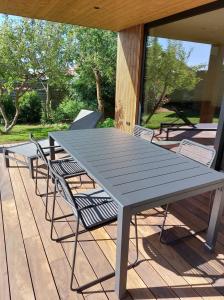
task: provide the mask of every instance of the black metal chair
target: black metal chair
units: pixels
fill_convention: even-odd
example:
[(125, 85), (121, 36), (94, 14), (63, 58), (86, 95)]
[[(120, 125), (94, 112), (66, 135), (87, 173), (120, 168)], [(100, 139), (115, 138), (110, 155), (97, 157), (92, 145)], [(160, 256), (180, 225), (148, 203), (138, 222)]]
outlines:
[[(63, 159), (53, 160), (51, 162), (51, 168), (61, 176), (65, 178), (78, 177), (79, 177), (80, 184), (82, 184), (81, 180), (81, 176), (83, 175), (87, 175), (93, 183), (93, 187), (95, 187), (95, 183), (93, 179), (90, 178), (85, 170), (78, 165), (78, 163), (71, 158), (65, 158), (67, 159)], [(34, 137), (31, 132), (30, 137), (30, 141), (35, 144), (37, 152), (36, 166), (35, 177), (35, 192), (38, 196), (39, 195), (37, 190), (38, 172), (40, 166), (39, 163), (39, 159), (43, 162), (47, 169), (47, 176), (46, 197), (45, 218), (46, 220), (50, 221), (52, 220), (48, 218), (48, 203), (49, 189), (49, 185), (50, 175), (49, 165), (49, 161), (44, 151), (47, 150), (49, 151), (50, 146), (46, 147), (42, 147)], [(56, 218), (59, 219), (64, 217), (66, 216), (64, 216)]]
[[(116, 272), (112, 272), (102, 277), (88, 283), (84, 285), (73, 288), (74, 273), (75, 268), (76, 254), (78, 239), (79, 234), (84, 233), (82, 232), (90, 231), (103, 226), (111, 223), (117, 220), (117, 204), (104, 190), (100, 189), (89, 190), (83, 193), (79, 193), (73, 194), (68, 181), (57, 173), (54, 168), (52, 161), (49, 161), (49, 167), (50, 171), (53, 175), (55, 180), (55, 184), (53, 206), (51, 220), (51, 239), (55, 241), (59, 242), (70, 237), (75, 236), (71, 278), (70, 285), (71, 290), (76, 291), (81, 291), (91, 286), (108, 279), (114, 276)], [(71, 234), (62, 237), (56, 238), (53, 237), (55, 207), (56, 197), (57, 192), (60, 194), (61, 198), (65, 200), (73, 210), (73, 213), (76, 219), (76, 225), (75, 232)], [(135, 223), (131, 222), (135, 227), (136, 251), (136, 259), (133, 263), (128, 266), (128, 268), (132, 268), (137, 264), (138, 260), (138, 244), (137, 223), (137, 219), (135, 215)], [(79, 231), (80, 222), (84, 229), (85, 230)]]
[(133, 131), (133, 136), (139, 137), (149, 141), (150, 142), (152, 142), (154, 135), (154, 131), (151, 129), (147, 128), (137, 125), (135, 125)]
[[(211, 167), (215, 157), (216, 152), (215, 149), (211, 148), (195, 142), (185, 139), (180, 143), (176, 153), (182, 156), (184, 156), (201, 163), (202, 164), (210, 168)], [(208, 228), (207, 227), (201, 230), (189, 235), (189, 234), (182, 237), (180, 237), (167, 241), (164, 238), (164, 237), (166, 230), (164, 230), (165, 225), (169, 208), (170, 206), (168, 203), (165, 207), (164, 218), (161, 228), (160, 237), (160, 241), (163, 243), (168, 244), (172, 244), (182, 239), (193, 236), (206, 230)], [(210, 216), (212, 199), (212, 193), (210, 194), (209, 209), (209, 217), (208, 221), (210, 220)]]

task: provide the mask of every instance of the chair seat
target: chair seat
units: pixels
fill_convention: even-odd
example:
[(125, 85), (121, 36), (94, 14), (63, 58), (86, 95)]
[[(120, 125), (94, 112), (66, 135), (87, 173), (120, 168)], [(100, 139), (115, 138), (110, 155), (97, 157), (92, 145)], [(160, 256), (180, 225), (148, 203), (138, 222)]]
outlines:
[(77, 206), (77, 210), (80, 217), (82, 223), (86, 230), (93, 229), (103, 225), (117, 220), (117, 204), (106, 192), (101, 189), (97, 189), (93, 190), (89, 190), (84, 193), (73, 194), (74, 200)]
[(77, 162), (72, 159), (63, 159), (59, 160), (55, 160), (51, 161), (51, 165), (53, 170), (63, 177), (75, 175), (81, 175), (86, 174), (86, 171), (82, 168), (81, 168)]

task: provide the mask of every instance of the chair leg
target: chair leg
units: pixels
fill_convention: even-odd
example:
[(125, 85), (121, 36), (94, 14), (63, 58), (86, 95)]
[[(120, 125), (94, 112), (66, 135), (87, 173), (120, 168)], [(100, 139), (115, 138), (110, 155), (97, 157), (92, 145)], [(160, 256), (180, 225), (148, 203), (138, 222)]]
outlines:
[(8, 168), (9, 168), (10, 165), (9, 160), (9, 151), (5, 148), (3, 146), (4, 159), (5, 167)]
[(47, 167), (47, 181), (46, 194), (45, 209), (45, 218), (47, 221), (51, 221), (51, 220), (48, 216), (48, 200), (49, 194), (48, 196), (49, 192), (49, 176), (50, 178), (49, 173), (49, 167)]
[[(58, 242), (60, 242), (64, 240), (75, 236), (77, 234), (75, 233), (69, 234), (62, 237), (56, 238), (53, 237), (53, 229), (54, 221), (62, 219), (67, 217), (74, 216), (74, 214), (73, 213), (66, 215), (65, 215), (58, 217), (55, 218), (54, 216), (55, 212), (56, 196), (56, 186), (54, 186), (53, 200), (52, 215), (50, 220), (51, 222), (51, 232), (50, 234), (51, 240)], [(86, 231), (84, 230), (80, 232), (78, 233), (82, 233)]]
[(33, 180), (35, 176), (34, 175), (34, 169), (33, 160), (35, 159), (31, 158), (28, 158), (28, 165), (30, 176)]
[[(73, 288), (73, 281), (75, 266), (75, 260), (76, 252), (78, 237), (76, 236), (75, 244), (73, 261), (72, 268), (71, 284), (70, 286), (72, 291), (75, 291), (80, 292), (90, 287), (102, 282), (115, 276), (115, 271), (108, 274), (81, 286), (76, 287), (78, 288)], [(135, 227), (135, 233), (136, 247), (136, 251), (137, 253), (136, 258), (134, 262), (128, 266), (128, 269), (130, 269), (136, 266), (138, 261), (138, 253), (139, 255), (138, 246), (138, 242), (137, 223), (137, 215), (135, 215), (135, 223), (132, 222), (132, 223)], [(77, 224), (76, 233), (77, 235), (78, 233), (78, 226)]]
[(163, 243), (164, 243), (163, 237), (165, 224), (166, 222), (168, 211), (169, 204), (167, 204), (165, 208), (165, 210), (163, 222), (161, 227), (160, 236), (160, 242)]
[(53, 237), (54, 218), (55, 210), (56, 194), (56, 186), (54, 186), (53, 201), (52, 209), (51, 224), (51, 232), (50, 237), (51, 235), (51, 240), (55, 241), (58, 240)]
[(37, 196), (41, 196), (40, 195), (38, 192), (37, 187), (38, 173), (39, 164), (38, 163), (38, 158), (36, 159), (36, 163), (35, 178), (35, 192)]
[(78, 239), (79, 229), (79, 217), (77, 218), (76, 231), (75, 239), (74, 248), (73, 256), (72, 267), (71, 277), (70, 284), (70, 289), (74, 291), (77, 290), (73, 288), (74, 273), (75, 267), (76, 256), (77, 248)]
[(169, 204), (167, 204), (165, 210), (163, 223), (161, 227), (160, 236), (160, 242), (167, 245), (175, 244), (175, 243), (185, 239), (188, 238), (193, 237), (200, 233), (202, 233), (207, 230), (207, 227), (193, 233), (191, 233), (182, 237), (180, 237), (173, 239), (169, 241), (167, 241), (164, 239), (163, 238), (165, 230), (164, 229), (167, 217), (168, 212)]

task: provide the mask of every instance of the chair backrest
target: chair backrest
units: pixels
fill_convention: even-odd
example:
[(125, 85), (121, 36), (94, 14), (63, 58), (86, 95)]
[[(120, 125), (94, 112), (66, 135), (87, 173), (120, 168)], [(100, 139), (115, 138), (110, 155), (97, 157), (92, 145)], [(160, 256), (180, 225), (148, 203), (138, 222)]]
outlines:
[(95, 128), (102, 117), (104, 115), (100, 112), (97, 112), (89, 110), (81, 110), (75, 119), (72, 123), (69, 128), (69, 130), (90, 129)]
[(141, 127), (143, 126), (135, 125), (133, 131), (133, 135), (137, 137), (140, 137), (151, 142), (152, 142), (154, 135), (154, 131), (152, 129)]
[(48, 161), (47, 156), (44, 151), (40, 144), (38, 142), (34, 137), (32, 133), (30, 133), (30, 141), (36, 145), (37, 151), (37, 156), (44, 161), (45, 164), (48, 165)]
[(54, 179), (55, 181), (55, 185), (57, 190), (60, 195), (68, 204), (72, 206), (72, 208), (78, 210), (77, 206), (74, 200), (74, 198), (68, 183), (65, 179), (56, 172), (52, 167), (52, 161), (49, 160), (48, 162), (49, 170), (51, 175)]
[(211, 167), (215, 157), (216, 151), (213, 149), (198, 143), (185, 139), (183, 140), (182, 140), (176, 152), (182, 155), (198, 162), (209, 167)]

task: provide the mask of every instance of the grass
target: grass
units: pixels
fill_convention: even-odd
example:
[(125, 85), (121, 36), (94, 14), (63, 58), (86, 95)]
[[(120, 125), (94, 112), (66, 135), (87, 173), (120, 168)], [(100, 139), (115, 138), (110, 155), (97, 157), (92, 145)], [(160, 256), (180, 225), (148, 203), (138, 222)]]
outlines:
[[(52, 131), (63, 130), (67, 129), (68, 125), (64, 124), (42, 125), (29, 125), (25, 124), (23, 125), (16, 125), (9, 134), (0, 134), (0, 144), (6, 144), (16, 142), (20, 142), (29, 140), (29, 133), (32, 132), (37, 139), (47, 138), (48, 132)], [(146, 126), (150, 128), (155, 129), (159, 128), (161, 122), (174, 122), (177, 118), (175, 113), (170, 111), (171, 112), (165, 112), (155, 113), (152, 117), (149, 122)], [(199, 116), (195, 114), (190, 113), (186, 115), (192, 123), (199, 123)], [(213, 123), (218, 123), (218, 119), (217, 117), (213, 119)], [(112, 126), (114, 124), (108, 124), (107, 125), (108, 121), (104, 127)], [(179, 119), (178, 122), (182, 122)], [(144, 119), (146, 119), (146, 115)]]
[[(163, 122), (172, 122), (176, 120), (177, 120), (176, 114), (173, 112), (162, 112), (158, 113), (155, 113), (149, 121), (147, 125), (145, 126), (153, 129), (157, 129), (160, 127), (160, 123)], [(187, 114), (186, 113), (187, 118), (193, 123), (199, 123), (199, 119), (200, 119), (198, 115), (191, 114), (191, 116), (190, 116)], [(216, 123), (218, 123), (218, 118), (213, 118), (213, 122)], [(178, 120), (177, 122), (182, 124), (182, 120)], [(143, 119), (143, 120), (147, 118), (147, 116), (146, 115)]]
[(25, 141), (29, 140), (29, 133), (32, 132), (37, 139), (40, 139), (45, 138), (48, 136), (48, 132), (52, 131), (63, 130), (69, 127), (65, 124), (41, 125), (30, 125), (24, 124), (22, 125), (18, 125), (14, 126), (10, 133), (6, 134), (0, 134), (0, 144), (6, 144), (16, 142)]

